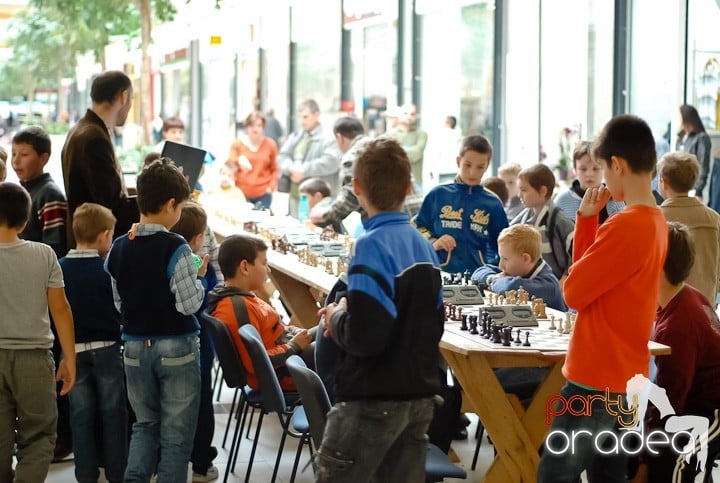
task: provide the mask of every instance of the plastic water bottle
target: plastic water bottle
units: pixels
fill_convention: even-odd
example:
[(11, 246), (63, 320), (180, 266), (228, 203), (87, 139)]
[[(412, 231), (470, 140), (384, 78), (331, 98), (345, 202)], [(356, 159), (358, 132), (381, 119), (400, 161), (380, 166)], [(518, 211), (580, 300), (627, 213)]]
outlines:
[(298, 207), (298, 220), (303, 223), (309, 219), (309, 206), (307, 196), (306, 194), (301, 194)]

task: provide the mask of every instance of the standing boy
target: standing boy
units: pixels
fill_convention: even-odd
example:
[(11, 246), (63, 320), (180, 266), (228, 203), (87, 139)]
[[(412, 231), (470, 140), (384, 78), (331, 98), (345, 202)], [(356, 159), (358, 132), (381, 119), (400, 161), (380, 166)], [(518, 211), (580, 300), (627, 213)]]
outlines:
[[(122, 482), (127, 460), (127, 409), (125, 379), (121, 351), (120, 332), (121, 318), (114, 305), (110, 278), (103, 268), (103, 260), (110, 248), (116, 220), (109, 208), (93, 203), (85, 203), (77, 209), (73, 218), (73, 230), (77, 246), (59, 261), (65, 280), (65, 291), (74, 315), (77, 361), (77, 382), (69, 396), (70, 410), (70, 425), (73, 436), (72, 444), (75, 461), (75, 475), (78, 482), (96, 482), (99, 476), (99, 452), (104, 455), (105, 476), (110, 483)], [(101, 421), (103, 441), (96, 441), (96, 421)]]
[(489, 166), (492, 158), (492, 146), (486, 138), (479, 135), (465, 137), (456, 160), (459, 172), (454, 183), (436, 186), (426, 195), (419, 213), (413, 220), (421, 233), (428, 238), (437, 252), (445, 271), (455, 273), (467, 271), (472, 272), (486, 263), (498, 264), (497, 239), (500, 231), (509, 225), (500, 199), (481, 185), (482, 178)]
[[(55, 446), (57, 417), (55, 380), (63, 380), (61, 394), (67, 394), (73, 386), (75, 378), (75, 352), (72, 313), (65, 297), (62, 273), (53, 251), (47, 245), (20, 239), (18, 235), (22, 232), (30, 215), (31, 199), (23, 187), (3, 181), (0, 186), (0, 298), (3, 315), (0, 319), (0, 481), (45, 482)], [(64, 354), (55, 377), (53, 356), (50, 351), (53, 343), (48, 308), (52, 316)], [(15, 445), (17, 462), (13, 476), (12, 461)]]
[(131, 232), (118, 238), (111, 248), (105, 266), (112, 279), (115, 302), (123, 317), (124, 360), (129, 399), (137, 418), (134, 425), (124, 482), (148, 482), (157, 466), (158, 483), (186, 481), (199, 407), (200, 379), (198, 335), (199, 325), (194, 313), (201, 307), (205, 293), (201, 279), (207, 268), (207, 255), (197, 269), (189, 246), (181, 236), (167, 231), (179, 220), (183, 208), (190, 195), (190, 189), (181, 171), (167, 158), (160, 158), (143, 169), (137, 180), (138, 204), (141, 214), (140, 223), (133, 226)]
[(12, 165), (21, 183), (29, 192), (32, 202), (31, 216), (25, 229), (19, 236), (24, 239), (44, 243), (51, 246), (59, 259), (66, 254), (66, 228), (67, 204), (64, 196), (49, 174), (43, 172), (51, 154), (51, 139), (39, 126), (31, 126), (19, 131), (14, 135), (12, 143)]
[[(594, 143), (591, 155), (602, 164), (606, 185), (587, 189), (579, 208), (575, 228), (574, 261), (564, 286), (565, 302), (579, 311), (562, 372), (567, 381), (561, 392), (564, 398), (593, 398), (591, 416), (575, 416), (568, 412), (555, 417), (550, 432), (560, 431), (568, 435), (577, 430), (589, 431), (593, 438), (577, 438), (574, 451), (557, 455), (546, 449), (543, 454), (538, 473), (538, 483), (574, 482), (584, 470), (588, 470), (589, 482), (625, 482), (625, 458), (621, 456), (601, 458), (592, 442), (603, 431), (614, 431), (619, 425), (617, 413), (607, 409), (604, 402), (607, 390), (613, 401), (625, 394), (627, 381), (637, 374), (648, 374), (650, 355), (648, 348), (658, 296), (658, 285), (666, 253), (668, 236), (667, 224), (655, 201), (651, 188), (656, 159), (652, 132), (644, 121), (635, 116), (621, 115), (610, 120)], [(626, 204), (626, 209), (614, 215), (598, 228), (598, 215), (611, 197)]]
[(658, 190), (665, 199), (661, 205), (661, 209), (667, 220), (680, 222), (687, 226), (695, 243), (695, 262), (692, 266), (687, 279), (688, 283), (702, 292), (714, 308), (720, 286), (720, 215), (695, 197), (689, 197), (689, 191), (696, 185), (700, 170), (700, 163), (694, 154), (680, 152), (665, 154), (658, 163)]
[(400, 212), (405, 197), (411, 187), (411, 167), (403, 148), (395, 140), (379, 138), (368, 142), (359, 154), (354, 171), (353, 186), (361, 205), (369, 215), (364, 225), (366, 233), (358, 238), (349, 268), (347, 296), (321, 310), (325, 332), (347, 353), (336, 374), (335, 404), (329, 413), (323, 439), (316, 458), (316, 481), (332, 483), (377, 481), (414, 482), (425, 480), (424, 463), (427, 446), (426, 432), (433, 415), (433, 397), (440, 392), (438, 344), (443, 331), (443, 322), (440, 269), (434, 250), (410, 224), (408, 215)]

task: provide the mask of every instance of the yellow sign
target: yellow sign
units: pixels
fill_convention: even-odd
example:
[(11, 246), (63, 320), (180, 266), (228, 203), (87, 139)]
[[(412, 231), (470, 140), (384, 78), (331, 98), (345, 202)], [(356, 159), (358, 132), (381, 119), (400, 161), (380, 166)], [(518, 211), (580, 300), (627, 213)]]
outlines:
[(222, 43), (222, 36), (218, 35), (211, 35), (210, 38), (210, 45), (221, 45)]

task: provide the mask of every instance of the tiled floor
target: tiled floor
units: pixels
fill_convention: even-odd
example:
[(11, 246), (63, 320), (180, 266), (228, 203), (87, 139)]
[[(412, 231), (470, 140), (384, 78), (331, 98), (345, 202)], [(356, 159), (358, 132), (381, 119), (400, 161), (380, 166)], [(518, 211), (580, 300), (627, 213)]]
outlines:
[[(268, 483), (271, 477), (281, 433), (281, 429), (277, 416), (269, 415), (264, 419), (250, 481), (254, 483)], [(455, 441), (452, 446), (462, 461), (458, 463), (468, 471), (470, 481), (479, 481), (481, 475), (488, 467), (493, 457), (492, 446), (485, 440), (481, 446), (477, 472), (469, 472), (475, 445), (474, 433), (476, 420), (473, 415), (469, 415), (474, 423), (468, 428), (471, 435), (467, 441)], [(232, 434), (229, 435), (226, 449), (221, 448), (223, 435), (225, 430), (232, 394), (230, 390), (224, 389), (221, 396), (221, 402), (215, 405), (216, 417), (214, 444), (220, 452), (214, 462), (221, 474), (218, 481), (222, 481), (228, 458), (228, 450)], [(297, 448), (297, 439), (288, 437), (283, 453), (277, 481), (281, 483), (289, 482), (293, 463)], [(75, 481), (73, 460), (71, 455), (67, 460), (52, 465), (47, 481), (54, 483), (69, 483)], [(252, 445), (252, 439), (243, 439), (241, 445), (235, 473), (230, 475), (228, 482), (243, 482)], [(303, 473), (303, 469), (309, 460), (308, 449), (304, 448), (295, 482), (300, 483), (313, 483), (312, 468), (308, 466)], [(463, 480), (446, 479), (445, 482), (455, 482)], [(101, 477), (100, 482), (105, 483), (105, 479)], [(254, 422), (251, 438), (254, 434)]]

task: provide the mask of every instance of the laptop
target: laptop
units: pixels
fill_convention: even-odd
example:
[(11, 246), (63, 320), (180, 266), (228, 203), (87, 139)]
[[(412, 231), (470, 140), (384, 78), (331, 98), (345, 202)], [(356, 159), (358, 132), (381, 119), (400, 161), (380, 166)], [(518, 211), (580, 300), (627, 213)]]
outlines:
[(162, 157), (168, 157), (172, 159), (178, 167), (181, 167), (183, 172), (188, 178), (188, 183), (192, 190), (196, 186), (204, 161), (206, 155), (206, 151), (195, 147), (170, 141), (166, 141), (161, 154)]

